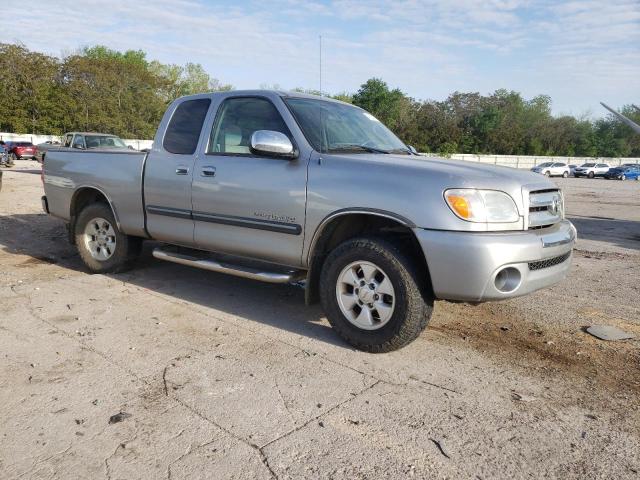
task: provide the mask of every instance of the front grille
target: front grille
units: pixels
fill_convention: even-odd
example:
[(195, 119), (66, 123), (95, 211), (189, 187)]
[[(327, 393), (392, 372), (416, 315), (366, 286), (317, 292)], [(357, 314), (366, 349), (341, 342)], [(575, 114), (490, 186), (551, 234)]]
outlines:
[(529, 262), (528, 265), (529, 270), (533, 271), (551, 267), (558, 265), (566, 261), (570, 256), (572, 252), (568, 252), (564, 254), (556, 257), (534, 262)]
[(528, 228), (533, 229), (549, 226), (559, 222), (562, 218), (563, 214), (563, 202), (562, 195), (558, 189), (548, 189), (529, 192)]

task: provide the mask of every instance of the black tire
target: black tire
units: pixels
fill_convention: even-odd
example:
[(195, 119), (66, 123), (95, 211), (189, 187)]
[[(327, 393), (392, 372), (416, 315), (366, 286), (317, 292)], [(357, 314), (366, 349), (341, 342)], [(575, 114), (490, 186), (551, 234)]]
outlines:
[(569, 173), (565, 171), (562, 176), (564, 177), (562, 178), (567, 178), (569, 177)]
[(622, 174), (620, 178), (621, 181), (625, 181), (626, 179), (626, 175), (624, 174)]
[(545, 171), (544, 174), (545, 176), (549, 177), (551, 176), (550, 171)]
[[(79, 214), (75, 223), (74, 236), (78, 252), (83, 262), (92, 273), (116, 273), (124, 271), (131, 267), (132, 264), (139, 254), (141, 249), (141, 239), (137, 237), (131, 237), (119, 231), (116, 221), (110, 206), (105, 203), (94, 203), (85, 207)], [(115, 239), (115, 248), (110, 257), (104, 260), (100, 260), (93, 257), (85, 239), (85, 229), (90, 222), (98, 217), (107, 220), (112, 226)]]
[(595, 176), (594, 172), (589, 172), (587, 176), (591, 179), (595, 177)]
[[(384, 239), (373, 237), (360, 237), (345, 241), (331, 252), (325, 261), (321, 272), (320, 287), (321, 302), (331, 325), (342, 338), (357, 349), (374, 353), (388, 352), (399, 349), (416, 339), (426, 327), (432, 314), (434, 299), (426, 272), (419, 273), (418, 263), (392, 243)], [(336, 290), (338, 278), (343, 269), (353, 262), (370, 262), (381, 268), (387, 275), (395, 291), (395, 307), (389, 320), (381, 327), (375, 330), (366, 330), (351, 323), (342, 312), (337, 299)]]

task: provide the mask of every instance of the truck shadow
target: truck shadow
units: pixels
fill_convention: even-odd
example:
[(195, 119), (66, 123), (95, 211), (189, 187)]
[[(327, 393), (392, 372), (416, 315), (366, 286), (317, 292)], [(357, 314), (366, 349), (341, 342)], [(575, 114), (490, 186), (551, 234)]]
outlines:
[(575, 226), (577, 230), (579, 239), (591, 240), (608, 243), (622, 248), (640, 250), (640, 222), (628, 220), (621, 220), (605, 217), (590, 216), (568, 215), (567, 217)]
[[(155, 242), (146, 242), (143, 252), (133, 269), (124, 273), (107, 275), (113, 278), (183, 302), (192, 303), (205, 314), (210, 313), (213, 317), (240, 325), (248, 321), (275, 327), (292, 333), (346, 348), (351, 348), (338, 337), (324, 318), (322, 310), (318, 305), (307, 307), (304, 302), (304, 290), (299, 286), (270, 284), (209, 272), (194, 268), (164, 262), (153, 258), (151, 252)], [(6, 253), (27, 255), (33, 258), (22, 263), (36, 264), (49, 263), (74, 271), (86, 272), (73, 246), (68, 243), (66, 231), (62, 222), (43, 214), (22, 214), (2, 217), (0, 229), (0, 248)]]

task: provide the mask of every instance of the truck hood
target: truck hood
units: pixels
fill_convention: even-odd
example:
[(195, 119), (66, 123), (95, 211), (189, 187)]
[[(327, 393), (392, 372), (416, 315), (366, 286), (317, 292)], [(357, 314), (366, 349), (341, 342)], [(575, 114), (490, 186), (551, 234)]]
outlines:
[(488, 225), (464, 221), (452, 214), (444, 199), (444, 190), (456, 188), (472, 188), (502, 191), (510, 195), (516, 204), (522, 222), (528, 210), (528, 197), (530, 191), (559, 188), (554, 182), (539, 174), (525, 170), (443, 158), (402, 155), (358, 153), (359, 154), (322, 155), (322, 164), (314, 175), (319, 177), (310, 176), (310, 193), (312, 200), (315, 187), (323, 198), (318, 200), (334, 208), (356, 207), (371, 208), (397, 213), (410, 220), (418, 227), (446, 230), (462, 230), (487, 231)]
[(557, 188), (554, 182), (535, 173), (525, 170), (481, 163), (435, 157), (383, 154), (354, 154), (347, 156), (354, 161), (369, 162), (386, 166), (395, 170), (400, 169), (410, 170), (419, 175), (425, 175), (432, 178), (436, 176), (444, 183), (449, 184), (447, 188), (485, 188), (500, 189), (501, 185), (505, 187), (513, 187), (516, 183), (518, 187), (535, 184), (537, 188)]

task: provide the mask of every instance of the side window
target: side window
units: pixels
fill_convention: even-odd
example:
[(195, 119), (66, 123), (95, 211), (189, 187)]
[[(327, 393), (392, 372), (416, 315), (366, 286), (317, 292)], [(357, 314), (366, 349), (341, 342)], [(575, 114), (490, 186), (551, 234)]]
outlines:
[(178, 106), (172, 116), (164, 136), (163, 146), (166, 151), (176, 154), (186, 154), (190, 155), (195, 152), (206, 115), (211, 102), (210, 99), (195, 99), (185, 101)]
[(84, 139), (85, 138), (81, 135), (76, 135), (73, 141), (73, 148), (85, 148)]
[(250, 140), (253, 133), (258, 130), (268, 130), (281, 132), (291, 138), (290, 132), (276, 108), (270, 101), (264, 98), (252, 97), (228, 98), (221, 106), (215, 123), (212, 130), (207, 153), (214, 153), (241, 154), (250, 155)]

